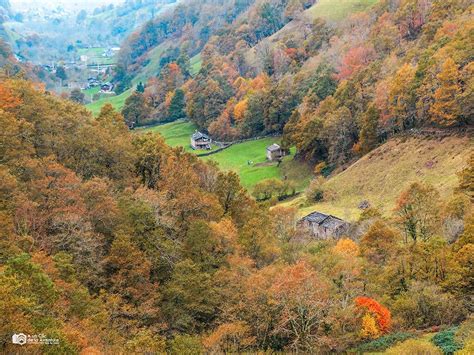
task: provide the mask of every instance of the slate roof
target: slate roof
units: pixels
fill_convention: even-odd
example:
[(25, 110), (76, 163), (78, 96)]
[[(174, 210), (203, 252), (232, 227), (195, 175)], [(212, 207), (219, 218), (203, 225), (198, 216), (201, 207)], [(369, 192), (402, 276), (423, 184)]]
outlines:
[(281, 149), (279, 145), (274, 143), (274, 144), (271, 145), (267, 147), (267, 150), (271, 152), (276, 151)]
[(198, 140), (203, 138), (207, 140), (209, 140), (209, 136), (208, 136), (205, 134), (198, 131), (196, 131), (196, 132), (192, 134), (192, 139), (194, 140)]
[(331, 215), (327, 215), (319, 212), (314, 212), (302, 218), (302, 221), (307, 221), (311, 223), (314, 223), (327, 228), (335, 228), (341, 225), (348, 224), (345, 221), (337, 217)]

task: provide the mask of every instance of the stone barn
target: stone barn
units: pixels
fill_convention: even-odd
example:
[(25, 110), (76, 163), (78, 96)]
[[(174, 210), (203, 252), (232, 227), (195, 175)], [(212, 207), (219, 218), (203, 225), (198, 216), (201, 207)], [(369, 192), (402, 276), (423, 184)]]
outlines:
[(266, 148), (266, 152), (267, 158), (270, 161), (278, 160), (287, 155), (288, 154), (288, 150), (282, 149), (279, 144), (274, 143)]
[(323, 240), (332, 238), (337, 239), (344, 235), (348, 232), (350, 225), (349, 223), (337, 217), (330, 215), (325, 214), (318, 212), (313, 212), (298, 221), (298, 227), (308, 232), (317, 239)]
[(191, 138), (191, 147), (196, 150), (210, 150), (211, 148), (211, 140), (208, 135), (207, 135), (196, 130), (192, 135)]

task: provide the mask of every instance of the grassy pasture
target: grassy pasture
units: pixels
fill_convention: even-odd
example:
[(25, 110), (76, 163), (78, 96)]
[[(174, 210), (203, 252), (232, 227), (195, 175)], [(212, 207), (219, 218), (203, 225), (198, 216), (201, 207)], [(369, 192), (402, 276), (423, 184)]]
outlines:
[(306, 11), (312, 16), (316, 18), (316, 17), (320, 17), (324, 18), (328, 20), (335, 21), (341, 20), (348, 16), (351, 13), (364, 11), (364, 10), (378, 2), (378, 0), (321, 0)]
[(126, 99), (131, 95), (132, 91), (132, 89), (130, 89), (126, 91), (119, 95), (111, 96), (102, 98), (98, 100), (87, 105), (86, 106), (94, 115), (98, 115), (103, 105), (107, 104), (105, 103), (110, 103), (117, 111), (121, 111)]
[(357, 205), (364, 200), (368, 200), (372, 206), (378, 208), (386, 217), (391, 215), (397, 199), (401, 192), (407, 188), (412, 182), (418, 181), (432, 184), (438, 190), (443, 198), (449, 197), (458, 183), (457, 172), (465, 166), (469, 156), (473, 150), (473, 144), (468, 137), (450, 137), (430, 139), (413, 137), (392, 139), (380, 147), (363, 157), (345, 170), (329, 178), (324, 185), (326, 202), (311, 205), (307, 205), (303, 196), (286, 203), (298, 207), (303, 214), (318, 210), (351, 220), (357, 219), (360, 213)]
[(137, 129), (136, 132), (151, 132), (160, 133), (163, 137), (168, 145), (173, 147), (180, 146), (184, 148), (185, 150), (190, 152), (193, 151), (190, 146), (190, 135), (195, 131), (196, 127), (192, 122), (184, 121), (178, 121), (160, 125), (154, 126), (149, 128)]
[(190, 71), (193, 76), (197, 74), (201, 68), (202, 62), (201, 54), (199, 53), (191, 58), (190, 60), (190, 64), (191, 68)]
[[(309, 182), (311, 174), (311, 169), (306, 165), (293, 160), (294, 149), (292, 155), (284, 158), (283, 162), (278, 167), (276, 163), (266, 162), (266, 147), (271, 144), (279, 141), (279, 137), (271, 137), (262, 139), (249, 141), (237, 144), (210, 156), (202, 157), (205, 160), (211, 160), (217, 162), (222, 170), (233, 170), (239, 174), (243, 186), (250, 189), (257, 183), (262, 180), (272, 178), (281, 178), (285, 177), (296, 182), (298, 190), (304, 188)], [(193, 123), (185, 121), (179, 121), (140, 130), (136, 132), (159, 132), (170, 146), (181, 146), (190, 152), (195, 152), (190, 147), (190, 136), (196, 127)]]

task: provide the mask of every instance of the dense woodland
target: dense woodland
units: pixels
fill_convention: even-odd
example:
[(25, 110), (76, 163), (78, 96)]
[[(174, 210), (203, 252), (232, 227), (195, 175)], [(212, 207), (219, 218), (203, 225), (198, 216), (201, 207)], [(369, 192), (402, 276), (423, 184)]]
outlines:
[[(473, 113), (473, 35), (472, 4), (463, 0), (383, 0), (365, 12), (353, 14), (342, 23), (310, 17), (304, 10), (312, 5), (313, 1), (226, 1), (225, 5), (210, 0), (189, 2), (147, 24), (127, 40), (122, 49), (116, 79), (125, 88), (135, 73), (148, 63), (150, 51), (158, 45), (164, 48), (161, 71), (147, 83), (143, 93), (137, 92), (127, 101), (133, 110), (123, 113), (130, 124), (139, 125), (151, 121), (169, 121), (186, 116), (217, 139), (229, 141), (239, 138), (272, 133), (284, 133), (286, 146), (296, 145), (300, 156), (309, 160), (341, 164), (361, 156), (395, 133), (419, 127), (433, 126), (441, 128), (471, 124)], [(189, 57), (198, 54), (202, 57), (201, 70), (191, 78)]]
[[(41, 333), (60, 339), (60, 350), (69, 353), (84, 351), (88, 353), (151, 352), (196, 353), (205, 352), (273, 350), (338, 351), (368, 344), (374, 339), (385, 344), (410, 336), (409, 331), (460, 324), (472, 312), (474, 241), (474, 221), (472, 214), (474, 158), (460, 174), (458, 190), (446, 200), (430, 185), (415, 183), (400, 195), (391, 219), (382, 218), (375, 208), (366, 210), (347, 236), (337, 241), (311, 241), (295, 227), (296, 209), (257, 204), (240, 185), (236, 173), (219, 171), (217, 167), (177, 148), (169, 148), (158, 134), (130, 134), (120, 115), (107, 104), (96, 118), (78, 104), (55, 97), (37, 85), (18, 78), (4, 78), (0, 86), (1, 225), (0, 266), (1, 350), (13, 350), (10, 340), (12, 332)], [(474, 344), (465, 336), (455, 340), (471, 352)], [(43, 352), (53, 351), (45, 345)]]
[[(473, 87), (472, 7), (465, 1), (402, 0), (381, 2), (367, 12), (356, 14), (338, 26), (315, 19), (301, 38), (290, 35), (275, 42), (265, 40), (299, 16), (313, 2), (299, 1), (192, 1), (151, 22), (127, 40), (116, 79), (124, 88), (146, 61), (146, 51), (170, 39), (181, 46), (169, 49), (171, 57), (158, 74), (129, 97), (123, 115), (106, 104), (96, 118), (84, 106), (61, 98), (28, 79), (28, 70), (16, 63), (5, 45), (0, 81), (0, 353), (19, 350), (11, 341), (12, 333), (43, 334), (60, 340), (60, 345), (37, 347), (43, 353), (161, 353), (186, 354), (271, 351), (334, 352), (383, 350), (422, 331), (446, 331), (438, 341), (448, 354), (461, 349), (467, 354), (474, 352), (473, 330), (474, 258), (474, 154), (459, 173), (457, 187), (450, 196), (443, 196), (427, 182), (414, 182), (401, 193), (390, 216), (384, 216), (375, 208), (367, 208), (342, 239), (314, 240), (297, 226), (297, 209), (258, 202), (241, 186), (237, 173), (225, 172), (181, 148), (170, 148), (158, 134), (131, 133), (127, 126), (151, 120), (171, 121), (186, 116), (214, 135), (224, 140), (275, 132), (283, 133), (287, 146), (296, 145), (300, 159), (339, 165), (361, 156), (395, 133), (417, 127), (466, 127), (472, 119)], [(196, 76), (189, 74), (189, 57), (201, 52), (202, 67)], [(428, 351), (418, 344), (409, 353)]]

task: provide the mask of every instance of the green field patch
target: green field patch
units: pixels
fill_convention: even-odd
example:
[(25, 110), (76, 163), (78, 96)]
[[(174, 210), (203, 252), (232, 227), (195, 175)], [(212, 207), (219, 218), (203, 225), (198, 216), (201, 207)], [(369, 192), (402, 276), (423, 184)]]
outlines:
[(86, 95), (86, 96), (89, 100), (91, 97), (92, 96), (100, 91), (100, 87), (98, 86), (81, 91)]
[(160, 68), (160, 63), (161, 57), (167, 47), (164, 43), (162, 43), (154, 48), (149, 52), (148, 57), (149, 62), (142, 68), (138, 74), (131, 82), (135, 85), (141, 82), (145, 84), (149, 78), (157, 76), (159, 72)]
[(191, 66), (190, 72), (193, 76), (197, 74), (200, 70), (202, 65), (202, 61), (201, 54), (199, 53), (191, 58), (190, 61), (190, 68)]
[(178, 121), (146, 128), (140, 128), (135, 130), (135, 132), (151, 132), (160, 133), (163, 137), (168, 145), (174, 147), (179, 146), (183, 147), (187, 151), (193, 151), (190, 145), (190, 137), (197, 127), (194, 123), (187, 121), (182, 121)]
[(106, 49), (102, 47), (96, 47), (92, 48), (79, 48), (76, 53), (80, 56), (84, 55), (88, 57), (87, 64), (89, 65), (94, 64), (103, 65), (107, 65), (114, 64), (115, 62), (115, 58), (113, 57), (104, 57), (103, 54)]
[(87, 105), (86, 106), (94, 115), (98, 115), (99, 114), (102, 107), (103, 106), (108, 103), (112, 104), (112, 105), (117, 111), (121, 111), (124, 105), (126, 99), (131, 95), (133, 89), (129, 89), (121, 94), (107, 97), (98, 100)]
[[(250, 189), (257, 183), (263, 180), (273, 178), (286, 178), (295, 182), (298, 190), (302, 189), (309, 184), (311, 173), (311, 169), (305, 164), (293, 160), (295, 149), (291, 150), (292, 154), (284, 158), (282, 163), (270, 162), (266, 161), (266, 147), (274, 143), (278, 143), (281, 139), (277, 137), (269, 137), (235, 144), (214, 154), (207, 156), (201, 158), (205, 160), (217, 162), (220, 168), (224, 170), (233, 170), (239, 174), (243, 186)], [(195, 131), (196, 127), (192, 122), (186, 121), (178, 121), (143, 129), (137, 129), (136, 132), (158, 132), (163, 136), (167, 144), (171, 146), (182, 146), (187, 151), (199, 154), (205, 151), (194, 151), (190, 146), (190, 135)], [(212, 149), (217, 149), (214, 145)]]
[(321, 0), (314, 5), (306, 11), (314, 17), (319, 17), (334, 21), (341, 20), (345, 18), (349, 15), (356, 12), (362, 12), (379, 1), (377, 0), (336, 0), (338, 1), (330, 0)]

